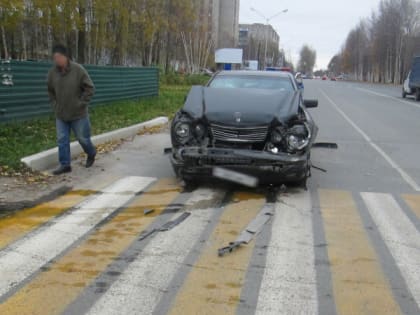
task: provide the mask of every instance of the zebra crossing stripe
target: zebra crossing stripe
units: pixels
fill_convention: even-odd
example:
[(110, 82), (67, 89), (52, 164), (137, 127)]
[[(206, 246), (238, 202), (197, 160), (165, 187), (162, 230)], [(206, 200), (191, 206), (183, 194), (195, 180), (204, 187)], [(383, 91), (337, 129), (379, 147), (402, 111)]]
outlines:
[(362, 197), (374, 221), (377, 226), (382, 237), (395, 260), (418, 306), (420, 306), (420, 234), (416, 228), (409, 219), (400, 207), (392, 195), (387, 194), (369, 193), (361, 193)]
[(394, 298), (388, 281), (382, 270), (375, 251), (366, 232), (356, 205), (350, 192), (335, 190), (319, 190), (321, 211), (323, 217), (325, 234), (329, 259), (335, 303), (338, 313), (346, 315), (361, 314), (371, 315), (378, 314), (401, 314), (399, 307)]
[(46, 202), (31, 208), (20, 211), (0, 220), (0, 250), (21, 238), (26, 234), (36, 229), (56, 216), (65, 212), (84, 200), (88, 196), (93, 194), (95, 192), (85, 190), (87, 191), (72, 191), (52, 201)]
[(102, 194), (95, 195), (78, 205), (76, 209), (66, 215), (53, 220), (49, 225), (39, 229), (36, 234), (25, 237), (8, 247), (0, 253), (0, 296), (4, 295), (17, 286), (28, 277), (37, 272), (42, 267), (59, 255), (82, 237), (98, 224), (132, 199), (137, 193), (142, 191), (155, 180), (154, 178), (140, 177), (126, 177), (116, 182), (104, 190)]
[(266, 265), (259, 295), (256, 313), (257, 315), (304, 314), (317, 314), (317, 298), (316, 281), (314, 261), (314, 243), (312, 229), (312, 210), (310, 193), (306, 191), (280, 196), (280, 201), (276, 205), (271, 237), (266, 260)]

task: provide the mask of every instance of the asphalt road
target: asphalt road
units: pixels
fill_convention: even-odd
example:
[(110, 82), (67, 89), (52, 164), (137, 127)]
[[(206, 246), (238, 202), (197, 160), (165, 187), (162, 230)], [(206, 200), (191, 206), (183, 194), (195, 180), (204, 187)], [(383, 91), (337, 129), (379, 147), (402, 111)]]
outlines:
[[(292, 188), (278, 193), (274, 202), (266, 189), (250, 190), (228, 184), (203, 185), (192, 191), (184, 191), (173, 177), (167, 158), (162, 155), (163, 148), (169, 145), (169, 137), (165, 133), (140, 137), (99, 161), (97, 167), (107, 169), (102, 174), (84, 178), (80, 173), (80, 184), (72, 192), (53, 201), (0, 220), (0, 314), (101, 314), (324, 314), (420, 314), (420, 168), (418, 164), (420, 153), (420, 102), (400, 99), (400, 88), (341, 82), (306, 81), (305, 98), (319, 98), (320, 108), (311, 110), (320, 128), (319, 141), (337, 142), (339, 150), (313, 149), (313, 163), (328, 172), (313, 171), (308, 191)], [(217, 250), (233, 241), (259, 215), (263, 215), (272, 210), (271, 219), (250, 243), (223, 257), (218, 257)], [(174, 220), (178, 224), (169, 229), (160, 227)], [(154, 211), (145, 215), (145, 209)]]

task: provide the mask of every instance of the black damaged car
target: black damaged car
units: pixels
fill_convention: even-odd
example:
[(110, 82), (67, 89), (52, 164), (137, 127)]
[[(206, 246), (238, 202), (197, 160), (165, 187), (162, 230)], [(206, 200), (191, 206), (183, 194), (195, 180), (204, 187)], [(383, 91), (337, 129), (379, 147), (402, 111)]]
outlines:
[(178, 111), (172, 123), (171, 129), (172, 149), (171, 161), (176, 174), (187, 183), (213, 175), (213, 170), (221, 168), (258, 178), (259, 182), (268, 184), (297, 183), (306, 186), (306, 182), (311, 173), (311, 148), (317, 135), (318, 129), (307, 109), (318, 106), (318, 100), (304, 100), (293, 75), (286, 72), (240, 71), (226, 71), (215, 74), (206, 87), (194, 86), (187, 97), (183, 108)]

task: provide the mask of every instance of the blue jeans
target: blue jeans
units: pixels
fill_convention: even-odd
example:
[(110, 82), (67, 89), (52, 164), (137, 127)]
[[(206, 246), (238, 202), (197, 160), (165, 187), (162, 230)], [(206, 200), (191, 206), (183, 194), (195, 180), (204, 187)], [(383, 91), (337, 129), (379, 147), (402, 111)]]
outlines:
[(76, 138), (82, 147), (84, 151), (88, 156), (92, 156), (96, 155), (96, 150), (91, 140), (91, 128), (90, 121), (88, 116), (87, 116), (78, 120), (70, 121), (64, 121), (57, 118), (56, 120), (57, 138), (59, 153), (59, 161), (62, 166), (71, 166), (70, 136), (72, 130)]

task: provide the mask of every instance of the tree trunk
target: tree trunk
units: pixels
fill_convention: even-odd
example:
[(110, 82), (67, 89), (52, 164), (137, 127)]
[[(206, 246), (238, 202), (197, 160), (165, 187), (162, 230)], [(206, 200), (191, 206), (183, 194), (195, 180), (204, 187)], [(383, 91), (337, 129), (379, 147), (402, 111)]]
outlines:
[(21, 33), (22, 35), (22, 58), (23, 60), (27, 60), (28, 59), (27, 50), (27, 46), (26, 42), (27, 42), (26, 36), (24, 28), (24, 25), (22, 25)]
[(86, 62), (85, 57), (86, 36), (86, 32), (84, 31), (79, 31), (78, 34), (78, 44), (77, 42), (78, 48), (78, 62), (82, 64)]
[(4, 26), (2, 24), (1, 28), (2, 36), (2, 41), (4, 52), (4, 56), (6, 60), (9, 59), (9, 55), (7, 45), (6, 35)]

